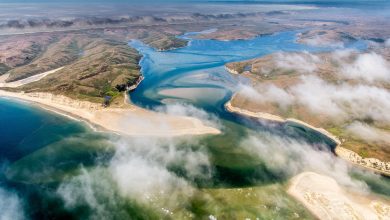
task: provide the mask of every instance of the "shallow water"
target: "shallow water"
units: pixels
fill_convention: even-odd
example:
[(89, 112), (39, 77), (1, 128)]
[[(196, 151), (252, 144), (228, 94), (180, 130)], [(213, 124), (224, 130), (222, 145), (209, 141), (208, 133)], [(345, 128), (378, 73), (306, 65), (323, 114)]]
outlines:
[[(245, 60), (278, 52), (304, 51), (315, 52), (330, 51), (336, 49), (331, 47), (315, 47), (302, 44), (296, 43), (296, 35), (299, 31), (291, 31), (262, 36), (247, 40), (224, 41), (210, 40), (203, 40), (192, 39), (186, 47), (162, 52), (154, 49), (136, 40), (129, 42), (130, 46), (137, 49), (143, 56), (140, 64), (145, 78), (135, 91), (131, 93), (130, 97), (132, 102), (140, 106), (148, 108), (152, 108), (161, 104), (161, 100), (175, 98), (160, 91), (181, 88), (190, 88), (194, 89), (199, 88), (207, 88), (205, 96), (214, 88), (218, 94), (224, 89), (225, 93), (223, 100), (220, 96), (214, 97), (210, 97), (206, 100), (199, 100), (194, 102), (193, 98), (189, 97), (188, 99), (194, 106), (206, 108), (211, 111), (220, 113), (220, 118), (226, 113), (221, 105), (216, 105), (216, 103), (227, 101), (235, 90), (239, 82), (246, 83), (247, 79), (237, 76), (233, 76), (223, 69), (225, 63)], [(358, 41), (346, 46), (361, 50), (366, 49), (366, 43), (363, 41)], [(189, 39), (200, 32), (192, 32), (179, 37)], [(184, 99), (185, 94), (180, 94), (180, 99)]]

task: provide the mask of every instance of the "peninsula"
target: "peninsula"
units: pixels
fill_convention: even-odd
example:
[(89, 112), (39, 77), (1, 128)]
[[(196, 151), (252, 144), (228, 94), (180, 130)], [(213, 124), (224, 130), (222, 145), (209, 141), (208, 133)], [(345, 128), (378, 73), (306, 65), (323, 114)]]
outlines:
[[(389, 134), (390, 122), (385, 114), (382, 119), (379, 115), (389, 110), (386, 104), (369, 95), (377, 92), (385, 97), (389, 96), (389, 82), (387, 76), (377, 75), (374, 74), (381, 70), (371, 69), (369, 65), (377, 65), (377, 68), (388, 68), (390, 59), (387, 55), (387, 48), (371, 52), (361, 53), (346, 50), (332, 53), (326, 53), (314, 54), (305, 52), (293, 53), (279, 53), (251, 60), (227, 64), (226, 68), (230, 73), (243, 75), (251, 79), (252, 85), (242, 87), (225, 106), (227, 110), (233, 112), (255, 118), (281, 123), (294, 122), (323, 134), (334, 142), (336, 147), (332, 149), (335, 154), (352, 163), (375, 171), (390, 177), (390, 154), (389, 149), (390, 143)], [(379, 59), (377, 64), (370, 64), (372, 59)], [(374, 78), (365, 78), (363, 74), (369, 74)]]

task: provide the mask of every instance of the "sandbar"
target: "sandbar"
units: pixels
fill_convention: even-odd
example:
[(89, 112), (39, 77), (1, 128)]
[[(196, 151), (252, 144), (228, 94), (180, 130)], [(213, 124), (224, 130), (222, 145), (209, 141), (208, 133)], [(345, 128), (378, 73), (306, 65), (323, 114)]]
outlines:
[(329, 220), (340, 219), (390, 219), (390, 203), (386, 200), (370, 194), (351, 191), (348, 191), (337, 183), (333, 178), (313, 172), (304, 172), (292, 178), (288, 189), (288, 193), (300, 202), (319, 219)]
[(192, 117), (182, 116), (174, 116), (147, 110), (130, 104), (122, 108), (116, 108), (112, 107), (104, 108), (100, 104), (77, 100), (61, 95), (57, 95), (49, 93), (19, 93), (0, 90), (0, 96), (14, 98), (38, 104), (41, 107), (75, 117), (113, 132), (125, 135), (146, 136), (158, 136), (163, 137), (172, 136), (195, 135), (217, 134), (221, 133), (218, 129), (204, 125), (201, 120)]

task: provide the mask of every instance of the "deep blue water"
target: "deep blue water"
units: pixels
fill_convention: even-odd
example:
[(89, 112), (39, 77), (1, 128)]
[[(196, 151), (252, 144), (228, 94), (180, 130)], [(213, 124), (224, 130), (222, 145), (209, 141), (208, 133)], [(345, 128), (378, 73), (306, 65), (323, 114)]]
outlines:
[(0, 97), (0, 162), (13, 162), (49, 144), (71, 136), (85, 132), (87, 129), (82, 124), (64, 117), (41, 109), (31, 104), (19, 101), (11, 100)]

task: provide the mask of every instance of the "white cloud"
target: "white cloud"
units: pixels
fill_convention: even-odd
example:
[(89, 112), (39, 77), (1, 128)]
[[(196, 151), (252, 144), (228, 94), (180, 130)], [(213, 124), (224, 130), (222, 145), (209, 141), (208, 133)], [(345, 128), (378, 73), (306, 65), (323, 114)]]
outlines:
[(331, 53), (331, 58), (336, 62), (342, 62), (340, 61), (346, 62), (346, 59), (350, 57), (351, 55), (355, 53), (356, 54), (359, 52), (353, 49), (349, 49), (349, 48), (347, 49), (342, 49), (336, 50)]
[(363, 119), (370, 118), (376, 121), (381, 122), (390, 123), (390, 115), (386, 113), (390, 112), (390, 94), (388, 90), (373, 86), (359, 85), (339, 84), (337, 85), (328, 83), (318, 77), (312, 76), (302, 77), (302, 82), (292, 87), (291, 90), (295, 97), (297, 102), (307, 107), (313, 113), (318, 113), (330, 116), (336, 120), (341, 119), (345, 120), (350, 119)]
[(361, 79), (371, 83), (377, 81), (390, 81), (390, 64), (381, 56), (375, 53), (365, 53), (363, 54), (359, 54), (355, 61), (351, 64), (347, 63), (342, 63), (341, 68), (340, 75), (345, 78), (350, 79)]
[(327, 115), (335, 117), (345, 117), (344, 113), (340, 106), (339, 106), (334, 98), (338, 98), (335, 93), (337, 88), (335, 88), (331, 85), (327, 84), (326, 82), (319, 78), (314, 76), (307, 76), (302, 78), (302, 82), (292, 87), (291, 91), (295, 98), (298, 103), (305, 106), (313, 113), (324, 113)]
[(241, 85), (240, 88), (240, 93), (252, 101), (259, 103), (265, 103), (269, 102), (278, 104), (281, 108), (285, 108), (290, 105), (291, 105), (294, 99), (294, 97), (283, 89), (282, 89), (271, 84), (267, 84), (266, 83), (262, 84), (256, 85), (256, 89), (250, 86), (246, 85)]
[(368, 125), (364, 123), (358, 122), (354, 122), (348, 126), (346, 130), (353, 135), (354, 135), (364, 140), (371, 142), (382, 142), (388, 144), (390, 144), (390, 133)]
[(174, 104), (169, 104), (162, 107), (160, 107), (156, 108), (156, 111), (161, 112), (165, 114), (176, 116), (184, 116), (196, 118), (202, 121), (202, 123), (208, 126), (220, 129), (221, 125), (218, 118), (214, 115), (210, 114), (203, 110), (195, 107), (193, 105), (181, 103), (176, 103)]
[(14, 193), (0, 187), (0, 219), (3, 220), (21, 220), (26, 219), (23, 208), (22, 201), (18, 196), (18, 195)]
[(110, 209), (117, 208), (120, 198), (116, 198), (115, 190), (112, 185), (112, 183), (109, 179), (107, 173), (103, 169), (87, 170), (83, 168), (81, 170), (81, 174), (72, 178), (71, 180), (65, 181), (61, 184), (57, 190), (57, 194), (61, 196), (65, 203), (65, 208), (70, 209), (75, 209), (86, 206), (92, 210), (90, 218), (92, 219), (101, 218), (108, 219), (112, 216)]
[[(211, 178), (213, 172), (210, 163), (206, 149), (192, 139), (165, 139), (138, 137), (138, 138), (133, 137), (129, 138), (123, 137), (119, 140), (116, 140), (116, 150), (115, 154), (109, 163), (108, 167), (95, 168), (91, 170), (82, 169), (82, 174), (62, 183), (56, 192), (65, 200), (66, 208), (73, 210), (86, 205), (92, 210), (90, 218), (98, 217), (111, 218), (119, 213), (112, 213), (112, 210), (122, 209), (127, 206), (124, 201), (130, 201), (142, 206), (153, 208), (155, 210), (166, 212), (173, 209), (182, 208), (181, 206), (186, 200), (190, 198), (196, 189), (193, 186), (193, 181), (207, 179)], [(171, 169), (179, 168), (184, 174), (183, 176), (179, 175)]]
[(323, 46), (338, 48), (342, 48), (344, 47), (344, 43), (342, 41), (338, 41), (329, 39), (327, 39), (318, 35), (317, 35), (312, 38), (304, 39), (304, 43), (305, 43), (312, 46), (320, 46), (325, 47)]
[(304, 53), (278, 53), (275, 55), (275, 59), (277, 67), (288, 70), (293, 70), (301, 72), (308, 73), (315, 71), (317, 68), (317, 64), (321, 61), (318, 56), (312, 54), (307, 52), (302, 52)]
[(271, 84), (262, 84), (255, 88), (248, 86), (243, 86), (240, 93), (252, 101), (260, 103), (268, 102), (273, 103), (277, 103), (280, 107), (287, 108), (289, 105), (298, 104), (305, 107), (313, 114), (328, 116), (331, 121), (340, 122), (353, 119), (359, 119), (363, 120), (369, 118), (379, 123), (390, 124), (390, 115), (387, 113), (390, 112), (390, 92), (386, 89), (373, 86), (357, 84), (358, 85), (351, 85), (346, 83), (336, 84), (329, 83), (315, 75), (301, 76), (301, 81), (295, 85), (285, 89), (278, 88)]
[(386, 40), (385, 43), (385, 47), (390, 47), (390, 38)]
[(164, 167), (159, 166), (158, 164), (154, 164), (149, 161), (139, 158), (132, 158), (129, 162), (112, 165), (111, 169), (115, 180), (119, 187), (120, 192), (124, 195), (130, 198), (136, 199), (142, 202), (148, 203), (148, 202), (152, 203), (154, 199), (168, 198), (175, 195), (179, 192), (187, 194), (192, 194), (192, 187), (183, 179), (170, 172)]
[(265, 162), (266, 167), (273, 172), (288, 176), (292, 176), (305, 171), (312, 171), (334, 177), (341, 184), (355, 190), (366, 192), (368, 191), (367, 185), (365, 183), (352, 179), (348, 174), (351, 168), (350, 164), (336, 157), (328, 150), (323, 146), (316, 146), (323, 150), (316, 150), (312, 145), (302, 142), (269, 134), (255, 134), (250, 136), (241, 143), (241, 146), (249, 151), (252, 155), (256, 155), (260, 160)]

